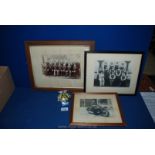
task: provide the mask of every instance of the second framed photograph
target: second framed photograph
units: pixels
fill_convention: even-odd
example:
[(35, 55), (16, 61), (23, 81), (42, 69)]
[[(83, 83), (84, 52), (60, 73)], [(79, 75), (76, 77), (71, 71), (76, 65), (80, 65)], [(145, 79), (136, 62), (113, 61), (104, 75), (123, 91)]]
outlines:
[(91, 53), (87, 52), (86, 55), (86, 62), (85, 91), (88, 92), (100, 93), (107, 92), (115, 92), (119, 94), (125, 94), (134, 95), (136, 91), (138, 78), (140, 70), (142, 57), (142, 53), (134, 53), (120, 52), (122, 53), (116, 52), (112, 53), (112, 52), (109, 53), (105, 51), (102, 53)]
[(120, 107), (118, 98), (117, 94), (113, 93), (107, 94), (95, 94), (79, 93), (75, 93), (74, 96), (73, 101), (73, 105), (71, 119), (71, 125), (93, 126), (125, 126), (125, 124), (122, 112)]

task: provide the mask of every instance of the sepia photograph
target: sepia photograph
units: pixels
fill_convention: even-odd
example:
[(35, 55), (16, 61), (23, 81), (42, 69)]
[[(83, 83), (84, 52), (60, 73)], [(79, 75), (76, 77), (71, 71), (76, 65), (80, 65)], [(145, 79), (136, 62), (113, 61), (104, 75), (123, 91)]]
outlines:
[(136, 92), (141, 65), (142, 58), (142, 54), (141, 52), (137, 52), (129, 53), (130, 52), (119, 53), (119, 51), (112, 52), (108, 52), (104, 51), (102, 52), (93, 52), (95, 53), (86, 52), (86, 67), (85, 86), (85, 90), (87, 93), (90, 92), (96, 93), (111, 92), (115, 92), (119, 94), (127, 94), (134, 95)]
[(73, 91), (83, 91), (84, 89), (84, 58), (85, 52), (89, 51), (93, 51), (95, 47), (95, 42), (93, 41), (77, 41), (61, 40), (55, 41), (51, 40), (53, 41), (26, 41), (25, 43), (25, 47), (26, 51), (27, 61), (32, 87), (36, 89), (51, 90), (65, 90), (65, 89)]
[(42, 71), (45, 76), (52, 77), (62, 78), (75, 79), (80, 79), (80, 72), (81, 74), (80, 65), (80, 54), (70, 55), (59, 55), (53, 54), (55, 55), (43, 55), (42, 58)]
[(94, 126), (110, 126), (116, 125), (120, 126), (125, 125), (122, 114), (121, 112), (117, 94), (113, 93), (109, 94), (95, 94), (79, 93), (75, 93), (74, 96), (72, 111), (71, 120), (71, 125)]

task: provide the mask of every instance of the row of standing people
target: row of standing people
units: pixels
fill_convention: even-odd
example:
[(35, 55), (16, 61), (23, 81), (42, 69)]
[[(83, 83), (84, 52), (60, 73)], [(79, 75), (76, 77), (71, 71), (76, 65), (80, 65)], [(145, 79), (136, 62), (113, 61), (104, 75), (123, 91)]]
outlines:
[(63, 62), (51, 63), (47, 62), (42, 64), (43, 74), (47, 75), (48, 76), (62, 76), (76, 78), (80, 77), (80, 63), (61, 63)]
[(116, 65), (117, 66), (110, 66), (109, 68), (106, 66), (103, 67), (105, 68), (100, 68), (99, 70), (95, 72), (94, 85), (97, 86), (120, 86), (125, 87), (129, 86), (130, 82), (130, 74), (126, 69), (125, 67)]

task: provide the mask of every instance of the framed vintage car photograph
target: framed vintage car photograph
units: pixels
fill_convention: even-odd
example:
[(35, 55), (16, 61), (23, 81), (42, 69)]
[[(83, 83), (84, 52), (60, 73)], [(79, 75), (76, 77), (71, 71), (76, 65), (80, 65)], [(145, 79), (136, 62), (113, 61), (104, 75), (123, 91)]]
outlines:
[(88, 92), (102, 93), (105, 92), (115, 92), (119, 94), (125, 94), (134, 95), (136, 91), (138, 78), (141, 66), (142, 54), (143, 53), (131, 53), (123, 52), (121, 53), (117, 52), (113, 53), (104, 51), (105, 52), (99, 53), (91, 53), (87, 52), (86, 55), (86, 60), (85, 87), (85, 91)]
[(87, 51), (94, 50), (95, 46), (95, 42), (93, 41), (26, 41), (25, 44), (27, 59), (30, 76), (33, 88), (39, 89), (52, 90), (60, 90), (65, 89), (77, 91), (83, 91), (84, 89), (84, 55), (85, 51)]
[(71, 119), (70, 124), (72, 125), (91, 126), (124, 126), (125, 124), (124, 120), (120, 107), (118, 99), (117, 94), (113, 93), (107, 94), (97, 94), (79, 93), (75, 93), (74, 96), (73, 101), (73, 105)]

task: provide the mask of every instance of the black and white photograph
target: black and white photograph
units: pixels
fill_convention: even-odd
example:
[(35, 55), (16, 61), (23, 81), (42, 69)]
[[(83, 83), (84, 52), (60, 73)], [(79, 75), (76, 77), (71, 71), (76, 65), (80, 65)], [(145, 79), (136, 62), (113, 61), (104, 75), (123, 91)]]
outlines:
[(54, 55), (50, 56), (44, 55), (42, 57), (42, 70), (44, 75), (50, 77), (64, 78), (73, 79), (79, 79), (80, 77), (80, 72), (81, 74), (80, 67), (80, 54), (75, 54), (77, 55), (68, 55), (70, 56), (64, 55)]
[(95, 42), (93, 41), (79, 41), (59, 40), (57, 41), (26, 41), (25, 44), (26, 51), (28, 64), (28, 67), (33, 88), (37, 89), (52, 90), (63, 90), (65, 89), (75, 91), (83, 91), (84, 89), (84, 58), (85, 52), (94, 50), (95, 46)]
[(129, 87), (130, 85), (132, 71), (131, 70), (131, 60), (121, 61), (109, 61), (111, 62), (104, 60), (97, 60), (95, 65), (94, 78), (94, 86), (97, 87)]
[(80, 99), (80, 107), (82, 111), (82, 109), (86, 111), (87, 111), (88, 114), (101, 117), (111, 117), (113, 114), (113, 109), (111, 99)]
[(119, 51), (109, 52), (104, 51), (100, 52), (96, 52), (92, 53), (88, 52), (86, 54), (86, 67), (85, 86), (85, 90), (88, 94), (89, 92), (94, 93), (101, 93), (106, 92), (111, 93), (115, 92), (119, 94), (127, 94), (134, 95), (138, 86), (138, 80), (140, 72), (141, 66), (142, 56), (142, 52), (138, 52), (130, 53), (125, 51), (121, 53)]
[(112, 125), (116, 125), (121, 126), (125, 124), (124, 121), (121, 109), (120, 108), (120, 103), (119, 103), (117, 94), (113, 93), (107, 94), (81, 93), (74, 93), (73, 105), (72, 110), (71, 121), (71, 125), (83, 125), (89, 126), (93, 125), (100, 126), (105, 125), (109, 126)]

